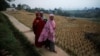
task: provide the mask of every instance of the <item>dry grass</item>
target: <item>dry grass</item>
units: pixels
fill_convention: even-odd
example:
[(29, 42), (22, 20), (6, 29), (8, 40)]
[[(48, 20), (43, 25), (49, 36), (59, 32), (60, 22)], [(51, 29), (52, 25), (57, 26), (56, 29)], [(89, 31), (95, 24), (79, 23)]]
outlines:
[[(72, 19), (69, 17), (57, 16), (56, 14), (55, 18), (56, 24), (56, 43), (66, 51), (67, 51), (68, 48), (70, 50), (74, 53), (78, 55), (76, 56), (96, 56), (96, 52), (94, 44), (88, 40), (84, 38), (84, 32), (91, 32), (100, 34), (100, 24), (97, 24), (91, 21), (89, 21), (82, 19)], [(19, 21), (31, 28), (32, 24), (33, 21), (35, 17), (34, 13), (31, 13), (23, 11), (20, 11), (16, 12), (6, 12), (12, 15), (18, 19)], [(49, 15), (45, 14), (46, 17), (49, 17), (47, 16)]]

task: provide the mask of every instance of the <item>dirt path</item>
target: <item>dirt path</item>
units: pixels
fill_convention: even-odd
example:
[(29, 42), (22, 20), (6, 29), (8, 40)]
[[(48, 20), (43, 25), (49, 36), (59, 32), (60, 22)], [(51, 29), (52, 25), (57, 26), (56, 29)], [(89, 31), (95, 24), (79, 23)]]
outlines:
[[(34, 34), (29, 27), (28, 27), (21, 23), (12, 16), (7, 14), (3, 12), (6, 16), (8, 16), (9, 19), (16, 28), (25, 35), (32, 45), (34, 42)], [(60, 48), (58, 46), (54, 47), (56, 48), (57, 54), (49, 51), (43, 48), (42, 47), (39, 51), (42, 56), (71, 56), (65, 52)]]

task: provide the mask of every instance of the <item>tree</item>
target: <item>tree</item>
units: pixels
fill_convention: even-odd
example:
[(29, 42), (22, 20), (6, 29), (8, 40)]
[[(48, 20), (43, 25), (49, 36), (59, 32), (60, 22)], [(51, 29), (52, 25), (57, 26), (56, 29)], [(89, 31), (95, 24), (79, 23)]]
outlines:
[(7, 10), (5, 9), (11, 6), (4, 0), (0, 0), (0, 11), (5, 10)]
[(18, 4), (17, 7), (18, 10), (21, 10), (22, 9), (22, 5), (20, 4)]
[(25, 4), (21, 5), (22, 7), (22, 9), (29, 10), (31, 9), (29, 5)]
[(0, 0), (0, 11), (7, 10), (5, 9), (10, 7), (9, 3), (6, 2), (8, 2), (15, 1), (13, 0)]
[(11, 5), (13, 6), (11, 7), (16, 8), (16, 5), (14, 4)]
[(14, 0), (5, 0), (10, 2), (12, 1), (16, 1)]

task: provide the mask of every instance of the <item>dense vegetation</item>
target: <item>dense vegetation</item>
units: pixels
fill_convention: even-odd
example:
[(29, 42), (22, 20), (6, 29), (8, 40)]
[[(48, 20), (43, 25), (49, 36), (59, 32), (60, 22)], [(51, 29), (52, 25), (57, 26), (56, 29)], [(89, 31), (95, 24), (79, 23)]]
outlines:
[(26, 37), (21, 34), (23, 33), (21, 33), (16, 29), (15, 28), (7, 18), (6, 16), (0, 13), (0, 56), (8, 55), (17, 56), (40, 56), (40, 55), (36, 50), (34, 46), (30, 44), (30, 43), (26, 38)]
[(73, 17), (79, 17), (90, 18), (94, 18), (99, 19), (100, 17), (100, 8), (92, 8), (88, 9), (90, 8), (85, 8), (82, 10), (66, 10), (61, 8), (49, 9), (47, 10), (43, 8), (31, 8), (29, 5), (25, 4), (17, 4), (19, 5), (12, 4), (12, 6), (8, 5), (10, 4), (6, 2), (9, 1), (10, 1), (10, 2), (14, 0), (0, 0), (0, 12), (2, 10), (6, 10), (6, 8), (11, 7), (13, 7), (19, 10), (23, 10), (22, 9), (26, 10), (30, 12), (34, 12), (38, 10), (43, 11), (45, 13), (53, 13), (59, 15)]
[(100, 8), (93, 8), (89, 9), (77, 10), (65, 10), (58, 8), (60, 9), (49, 10), (39, 9), (47, 13), (51, 12), (52, 13), (59, 15), (66, 16), (74, 17), (78, 17), (91, 18), (100, 18)]
[(80, 17), (93, 18), (100, 18), (100, 8), (92, 8), (90, 9), (78, 10), (69, 11), (70, 15), (71, 16)]
[(5, 9), (11, 6), (4, 0), (0, 0), (0, 11), (5, 10), (7, 10)]
[[(51, 9), (47, 10), (43, 8), (35, 8), (31, 9), (31, 7), (25, 4), (18, 4), (17, 6), (13, 6), (13, 7), (17, 7), (15, 8), (22, 10), (20, 9), (24, 9), (30, 12), (34, 12), (38, 10), (43, 11), (45, 13), (53, 13), (59, 15), (66, 16), (75, 17), (79, 17), (92, 18), (100, 18), (100, 8), (93, 8), (87, 9), (89, 8), (85, 8), (82, 10), (65, 10), (61, 8), (56, 8), (52, 10)], [(14, 5), (14, 4), (13, 3), (13, 5)]]

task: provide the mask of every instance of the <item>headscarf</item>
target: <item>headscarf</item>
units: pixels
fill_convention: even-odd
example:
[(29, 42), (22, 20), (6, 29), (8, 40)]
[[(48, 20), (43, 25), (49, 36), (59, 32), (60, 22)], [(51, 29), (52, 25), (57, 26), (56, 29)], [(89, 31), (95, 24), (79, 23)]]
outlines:
[(39, 19), (40, 14), (41, 13), (37, 11), (35, 14), (37, 19), (38, 17)]
[(40, 11), (40, 16), (43, 17), (43, 11)]

